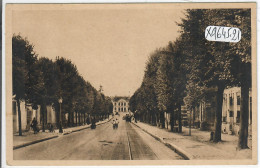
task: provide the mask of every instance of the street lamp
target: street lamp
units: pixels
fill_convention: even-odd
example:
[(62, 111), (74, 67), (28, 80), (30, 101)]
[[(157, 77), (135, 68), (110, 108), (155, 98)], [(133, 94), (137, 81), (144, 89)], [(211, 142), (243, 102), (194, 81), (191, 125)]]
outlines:
[(58, 101), (60, 105), (60, 115), (59, 119), (60, 117), (59, 124), (59, 133), (63, 133), (62, 124), (61, 111), (61, 107), (62, 101), (63, 101), (61, 97), (58, 99)]

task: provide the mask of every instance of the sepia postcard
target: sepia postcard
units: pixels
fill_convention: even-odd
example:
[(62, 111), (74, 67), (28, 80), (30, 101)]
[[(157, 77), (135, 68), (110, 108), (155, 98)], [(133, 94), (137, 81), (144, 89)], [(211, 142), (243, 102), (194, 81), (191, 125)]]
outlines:
[(73, 4), (65, 3), (4, 3), (5, 18), (4, 25), (5, 53), (5, 104), (6, 142), (6, 164), (12, 166), (39, 166), (146, 165), (257, 165), (257, 102), (256, 69), (256, 3), (90, 3)]

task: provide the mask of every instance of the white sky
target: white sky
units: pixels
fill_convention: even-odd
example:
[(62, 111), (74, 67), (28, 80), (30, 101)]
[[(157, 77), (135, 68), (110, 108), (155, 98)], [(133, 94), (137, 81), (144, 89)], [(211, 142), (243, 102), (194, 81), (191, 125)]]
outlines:
[(12, 20), (13, 33), (17, 34), (20, 33), (23, 37), (27, 37), (29, 41), (35, 45), (35, 51), (41, 56), (47, 57), (54, 60), (56, 56), (61, 56), (71, 60), (77, 66), (79, 73), (97, 89), (102, 85), (104, 90), (104, 94), (108, 96), (127, 96), (132, 95), (141, 84), (143, 78), (146, 62), (150, 53), (157, 48), (166, 46), (168, 42), (174, 40), (178, 35), (178, 27), (175, 22), (180, 22), (180, 17), (183, 17), (183, 11), (177, 8), (172, 5), (173, 8), (157, 8), (155, 4), (153, 8), (143, 7), (139, 8), (128, 6), (119, 8), (112, 5), (105, 8), (91, 8), (76, 10), (64, 10), (66, 9), (53, 10), (54, 8), (47, 10), (14, 10)]

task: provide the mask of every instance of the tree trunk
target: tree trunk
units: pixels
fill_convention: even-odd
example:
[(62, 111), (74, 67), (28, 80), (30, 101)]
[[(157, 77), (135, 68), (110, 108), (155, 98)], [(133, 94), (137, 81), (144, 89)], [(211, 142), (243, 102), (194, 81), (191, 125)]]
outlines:
[(160, 115), (160, 121), (162, 128), (165, 128), (165, 123), (164, 112), (161, 112)]
[(17, 103), (18, 111), (18, 115), (19, 129), (19, 136), (22, 136), (22, 132), (21, 119), (21, 114), (20, 105), (20, 101), (18, 98)]
[(80, 113), (78, 111), (78, 124), (79, 126), (81, 121), (80, 120)]
[(192, 111), (193, 118), (192, 116), (192, 121), (193, 125), (192, 123), (193, 127), (195, 127), (195, 108), (193, 106)]
[(248, 128), (249, 110), (249, 89), (251, 85), (251, 64), (249, 63), (245, 64), (242, 65), (241, 73), (242, 71), (241, 80), (241, 97), (240, 116), (240, 125), (239, 136), (238, 145), (238, 149), (244, 149), (248, 148)]
[(81, 112), (80, 114), (80, 120), (81, 126), (83, 123), (83, 116)]
[(42, 118), (42, 132), (45, 132), (45, 125), (47, 122), (46, 118), (47, 119), (46, 115), (47, 117), (47, 111), (46, 100), (44, 96), (43, 101), (41, 107), (40, 111), (41, 109)]
[(76, 125), (77, 126), (78, 125), (78, 121), (77, 112), (75, 112)]
[(41, 110), (40, 108), (42, 116), (42, 132), (45, 132), (45, 112), (47, 111), (46, 108), (46, 104), (44, 99), (43, 102), (41, 106)]
[[(70, 126), (71, 114), (70, 110), (68, 113), (68, 122), (67, 123), (69, 128)], [(62, 120), (63, 122), (64, 125), (64, 119)]]
[(60, 120), (59, 109), (60, 108), (56, 109), (55, 107), (56, 119), (56, 127), (58, 128)]
[(156, 115), (157, 114), (153, 113), (152, 118), (152, 125), (156, 125)]
[(182, 131), (182, 121), (181, 110), (181, 106), (182, 105), (178, 104), (178, 132), (181, 133)]
[(156, 112), (155, 117), (155, 121), (157, 127), (158, 125), (158, 114)]
[(221, 133), (222, 117), (222, 113), (223, 97), (223, 92), (225, 88), (223, 84), (222, 86), (221, 83), (218, 87), (217, 94), (217, 104), (215, 116), (215, 132), (213, 141), (216, 142), (222, 141), (221, 140)]
[(86, 113), (84, 111), (84, 126), (86, 123)]
[(249, 111), (248, 113), (249, 106), (248, 108), (249, 100), (248, 102), (249, 96), (249, 87), (245, 86), (241, 86), (241, 99), (240, 114), (240, 126), (239, 135), (238, 148), (240, 149), (244, 149), (248, 148), (247, 141), (248, 143), (248, 123)]
[(172, 110), (170, 118), (171, 133), (172, 132), (174, 131), (174, 110)]
[[(74, 126), (75, 126), (74, 116), (74, 112), (72, 112), (71, 115), (71, 125)], [(74, 110), (73, 109), (73, 111), (74, 111)]]

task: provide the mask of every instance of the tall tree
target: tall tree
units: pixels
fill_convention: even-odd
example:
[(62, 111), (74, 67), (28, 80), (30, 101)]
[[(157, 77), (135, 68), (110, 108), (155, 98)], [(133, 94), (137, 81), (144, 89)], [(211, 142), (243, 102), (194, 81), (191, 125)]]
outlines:
[[(62, 97), (63, 101), (63, 113), (65, 110), (67, 114), (68, 112), (68, 126), (72, 126), (73, 124), (74, 117), (73, 116), (73, 104), (75, 99), (74, 99), (76, 87), (74, 86), (77, 86), (77, 81), (78, 71), (76, 67), (71, 61), (61, 57), (62, 58), (57, 57), (55, 62), (57, 66), (57, 69), (59, 73), (59, 80), (60, 90), (59, 97)], [(65, 113), (62, 114), (63, 118), (65, 119), (64, 117)], [(65, 122), (64, 119), (63, 122)]]
[(59, 88), (58, 81), (58, 73), (56, 65), (53, 61), (47, 58), (43, 57), (39, 59), (36, 64), (37, 68), (40, 70), (40, 74), (43, 81), (43, 88), (40, 95), (38, 95), (38, 100), (36, 103), (40, 105), (41, 105), (41, 113), (42, 125), (43, 133), (45, 130), (45, 124), (47, 124), (47, 105), (50, 105), (58, 100), (58, 92)]
[(33, 98), (29, 96), (34, 96), (31, 93), (34, 91), (36, 91), (34, 83), (32, 81), (31, 75), (35, 61), (37, 60), (37, 56), (34, 52), (32, 43), (31, 45), (28, 40), (19, 35), (13, 35), (12, 40), (12, 56), (13, 66), (12, 64), (13, 72), (13, 93), (15, 97), (17, 103), (18, 111), (19, 133), (20, 137), (22, 134), (21, 116), (20, 101), (22, 100), (27, 101), (29, 97), (30, 98), (32, 99)]
[[(215, 127), (215, 132), (214, 141), (217, 142), (221, 140), (221, 126), (222, 114), (223, 92), (226, 86), (239, 85), (239, 77), (236, 75), (242, 73), (240, 66), (243, 61), (243, 58), (247, 58), (249, 57), (239, 55), (243, 50), (240, 46), (243, 42), (235, 44), (228, 43), (207, 41), (204, 36), (206, 27), (209, 25), (213, 25), (220, 26), (226, 25), (232, 27), (238, 27), (242, 30), (239, 19), (238, 14), (242, 11), (239, 9), (216, 9), (212, 10), (206, 9), (201, 10), (200, 9), (196, 9), (192, 10), (186, 10), (186, 18), (183, 19), (180, 25), (182, 29), (181, 33), (185, 37), (186, 41), (186, 47), (190, 52), (190, 58), (195, 63), (191, 66), (196, 66), (196, 73), (207, 87), (218, 87), (217, 96), (217, 105)], [(250, 55), (246, 50), (247, 55)]]
[(160, 55), (158, 51), (154, 51), (150, 56), (148, 61), (146, 65), (146, 68), (143, 80), (143, 86), (142, 84), (144, 91), (144, 97), (143, 102), (146, 108), (146, 110), (149, 114), (149, 123), (153, 124), (154, 125), (158, 123), (159, 119), (158, 117), (160, 112), (159, 111), (157, 103), (156, 88), (156, 77), (159, 64)]
[(174, 43), (170, 42), (169, 42), (168, 46), (161, 52), (169, 57), (167, 61), (171, 64), (171, 68), (169, 73), (166, 75), (169, 75), (168, 79), (172, 78), (171, 85), (173, 92), (173, 97), (172, 101), (176, 102), (173, 108), (177, 110), (179, 132), (182, 132), (182, 122), (181, 105), (183, 104), (183, 100), (185, 95), (186, 83), (186, 76), (188, 72), (186, 69), (186, 64), (185, 59), (186, 61), (186, 56), (184, 52), (183, 53), (184, 47), (183, 49), (184, 45), (182, 40), (180, 36)]
[[(157, 95), (158, 105), (159, 110), (163, 112), (170, 113), (171, 115), (171, 122), (170, 120), (171, 125), (171, 129), (173, 132), (174, 122), (174, 110), (176, 106), (175, 102), (174, 101), (174, 89), (175, 89), (173, 85), (174, 81), (174, 75), (170, 73), (174, 72), (173, 71), (173, 66), (172, 68), (173, 63), (171, 58), (171, 55), (161, 53), (162, 57), (161, 55), (159, 62), (159, 67), (157, 72), (156, 91)], [(164, 128), (165, 126), (164, 121), (162, 127)], [(162, 116), (164, 114), (161, 114), (161, 118)]]

